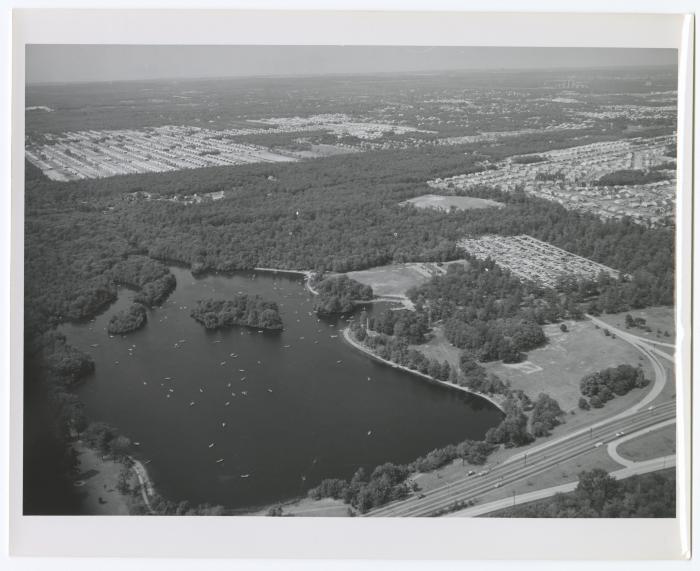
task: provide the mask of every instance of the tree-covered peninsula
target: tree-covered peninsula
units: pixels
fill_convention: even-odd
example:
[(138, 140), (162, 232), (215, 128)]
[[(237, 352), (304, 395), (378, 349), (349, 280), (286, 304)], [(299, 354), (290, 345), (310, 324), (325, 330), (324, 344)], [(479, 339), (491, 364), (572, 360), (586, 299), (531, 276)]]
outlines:
[(314, 309), (318, 314), (323, 315), (342, 314), (351, 312), (355, 307), (358, 302), (371, 300), (373, 297), (373, 291), (371, 287), (360, 283), (344, 275), (326, 278), (313, 285), (318, 295), (314, 305)]
[(145, 306), (139, 303), (134, 303), (128, 308), (120, 311), (112, 316), (107, 326), (108, 333), (112, 335), (125, 334), (139, 329), (145, 325), (147, 320), (147, 314)]

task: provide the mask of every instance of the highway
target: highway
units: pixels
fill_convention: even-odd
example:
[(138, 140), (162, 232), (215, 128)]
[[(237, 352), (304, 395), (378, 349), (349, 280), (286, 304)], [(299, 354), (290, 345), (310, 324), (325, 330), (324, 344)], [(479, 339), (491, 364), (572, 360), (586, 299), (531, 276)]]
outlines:
[[(546, 471), (565, 461), (584, 455), (621, 437), (622, 433), (629, 434), (665, 424), (676, 417), (676, 401), (672, 400), (656, 405), (650, 405), (659, 396), (667, 381), (666, 371), (649, 341), (622, 331), (589, 316), (593, 322), (604, 327), (639, 350), (651, 363), (654, 373), (653, 385), (647, 394), (639, 401), (624, 411), (609, 418), (514, 455), (501, 464), (484, 470), (477, 475), (465, 476), (457, 481), (406, 499), (391, 503), (366, 513), (367, 517), (424, 516), (434, 515), (441, 510), (452, 508), (456, 502), (477, 501), (480, 495), (499, 487), (519, 482)], [(667, 358), (673, 358), (666, 353)]]

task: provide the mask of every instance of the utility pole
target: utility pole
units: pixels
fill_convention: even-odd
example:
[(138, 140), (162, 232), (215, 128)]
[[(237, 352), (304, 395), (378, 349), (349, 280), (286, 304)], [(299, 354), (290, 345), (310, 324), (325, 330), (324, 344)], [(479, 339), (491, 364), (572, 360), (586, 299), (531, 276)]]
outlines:
[(515, 491), (514, 489), (512, 493), (513, 497), (513, 506), (515, 506)]

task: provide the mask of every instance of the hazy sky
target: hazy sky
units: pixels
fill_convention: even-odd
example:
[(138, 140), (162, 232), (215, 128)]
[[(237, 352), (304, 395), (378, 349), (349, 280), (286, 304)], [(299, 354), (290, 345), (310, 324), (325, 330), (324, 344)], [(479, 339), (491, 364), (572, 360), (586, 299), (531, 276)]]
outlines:
[(476, 69), (506, 69), (572, 67), (598, 67), (677, 64), (676, 50), (666, 49), (451, 47), (234, 46), (140, 46), (118, 45), (28, 45), (26, 51), (26, 78), (28, 83), (106, 81), (169, 78), (234, 77), (257, 75), (310, 75), (336, 73), (360, 73)]

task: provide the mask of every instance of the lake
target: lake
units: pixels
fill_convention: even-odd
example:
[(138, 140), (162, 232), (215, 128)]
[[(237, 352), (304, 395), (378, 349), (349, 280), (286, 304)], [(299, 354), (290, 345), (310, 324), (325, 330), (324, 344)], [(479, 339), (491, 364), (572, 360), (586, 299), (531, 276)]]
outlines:
[[(467, 438), (482, 439), (487, 429), (499, 423), (503, 414), (486, 400), (434, 384), (376, 361), (349, 346), (341, 336), (347, 320), (319, 320), (312, 310), (313, 296), (304, 288), (302, 276), (259, 272), (193, 277), (189, 270), (172, 267), (178, 285), (164, 306), (148, 311), (148, 324), (136, 333), (110, 338), (105, 328), (112, 314), (130, 304), (135, 292), (121, 288), (117, 302), (90, 323), (68, 324), (60, 328), (71, 344), (93, 356), (97, 371), (77, 390), (90, 419), (109, 422), (135, 442), (135, 456), (144, 461), (158, 491), (170, 500), (223, 505), (233, 509), (249, 509), (299, 496), (327, 477), (350, 478), (359, 467), (369, 470), (384, 462), (406, 463), (435, 448)], [(205, 298), (229, 298), (240, 291), (278, 302), (285, 329), (279, 333), (237, 328), (209, 332), (189, 315), (197, 300)]]

